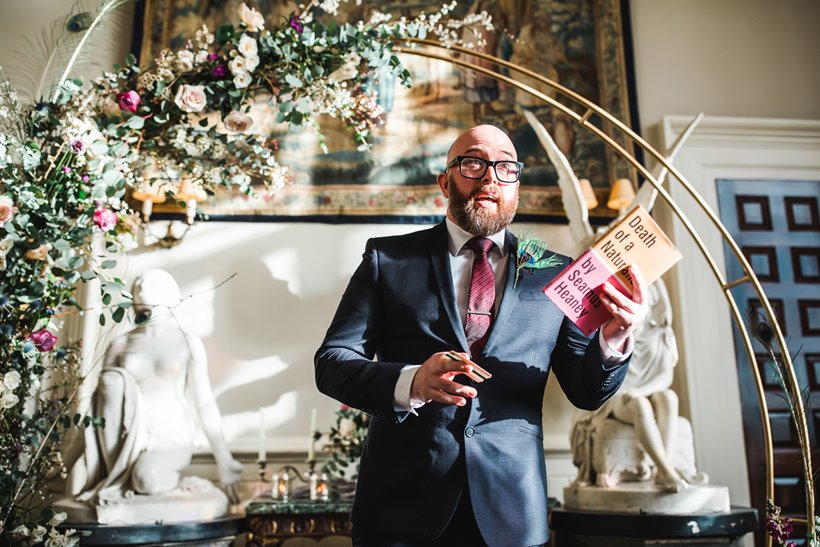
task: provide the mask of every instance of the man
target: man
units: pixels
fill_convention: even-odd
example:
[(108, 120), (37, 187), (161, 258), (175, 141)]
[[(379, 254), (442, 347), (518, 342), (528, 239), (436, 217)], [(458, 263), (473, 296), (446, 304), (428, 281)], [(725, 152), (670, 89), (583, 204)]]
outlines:
[[(526, 546), (546, 543), (546, 478), (542, 436), (542, 402), (549, 369), (554, 370), (569, 400), (579, 408), (596, 409), (615, 393), (626, 373), (632, 331), (646, 313), (642, 302), (643, 283), (638, 271), (632, 301), (606, 285), (601, 299), (614, 315), (594, 337), (586, 338), (540, 291), (562, 268), (541, 269), (522, 275), (514, 289), (516, 238), (506, 230), (516, 211), (521, 168), (514, 146), (504, 131), (484, 124), (461, 134), (448, 151), (447, 169), (436, 180), (449, 201), (446, 221), (436, 227), (401, 236), (371, 239), (315, 358), (317, 386), (323, 393), (373, 415), (362, 457), (353, 512), (354, 544), (364, 546)], [(493, 376), (480, 384), (464, 376), (475, 372), (472, 364), (459, 358), (470, 358)], [(451, 350), (459, 352), (455, 360), (446, 354)]]

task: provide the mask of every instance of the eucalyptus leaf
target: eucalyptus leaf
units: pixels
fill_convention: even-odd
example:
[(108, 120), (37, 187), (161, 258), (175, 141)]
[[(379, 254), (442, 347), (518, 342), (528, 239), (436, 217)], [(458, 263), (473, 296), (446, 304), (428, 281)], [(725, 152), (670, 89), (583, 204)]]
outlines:
[(297, 89), (303, 87), (303, 83), (300, 79), (295, 76), (291, 74), (287, 74), (285, 77), (285, 81), (292, 87)]
[(112, 318), (116, 323), (120, 323), (121, 322), (123, 318), (125, 313), (125, 309), (121, 307), (118, 307), (112, 314)]

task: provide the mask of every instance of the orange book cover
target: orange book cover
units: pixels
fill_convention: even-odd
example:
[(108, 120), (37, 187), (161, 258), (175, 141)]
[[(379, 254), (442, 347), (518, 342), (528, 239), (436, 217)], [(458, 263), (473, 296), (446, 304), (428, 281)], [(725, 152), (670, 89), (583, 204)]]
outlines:
[(638, 205), (608, 230), (601, 238), (541, 290), (588, 336), (611, 317), (600, 303), (599, 296), (602, 285), (608, 281), (625, 294), (631, 294), (632, 281), (627, 268), (631, 265), (637, 266), (648, 284), (652, 283), (682, 258), (680, 253), (643, 206)]

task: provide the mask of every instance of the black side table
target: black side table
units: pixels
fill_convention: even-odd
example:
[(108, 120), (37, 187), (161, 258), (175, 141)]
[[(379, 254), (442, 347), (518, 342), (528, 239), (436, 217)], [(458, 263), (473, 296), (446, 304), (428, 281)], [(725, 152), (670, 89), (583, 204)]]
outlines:
[(662, 543), (664, 547), (719, 546), (730, 546), (741, 545), (742, 536), (759, 528), (757, 511), (751, 508), (733, 507), (730, 511), (723, 513), (710, 513), (687, 515), (670, 515), (581, 511), (556, 508), (551, 509), (550, 523), (556, 547), (643, 547)]
[(161, 546), (168, 545), (192, 547), (200, 546), (217, 547), (228, 547), (236, 536), (246, 531), (245, 517), (239, 516), (228, 516), (208, 521), (171, 523), (164, 524), (126, 525), (120, 526), (114, 525), (67, 523), (61, 525), (59, 529), (75, 529), (82, 533), (80, 545), (107, 546), (121, 545), (140, 546)]

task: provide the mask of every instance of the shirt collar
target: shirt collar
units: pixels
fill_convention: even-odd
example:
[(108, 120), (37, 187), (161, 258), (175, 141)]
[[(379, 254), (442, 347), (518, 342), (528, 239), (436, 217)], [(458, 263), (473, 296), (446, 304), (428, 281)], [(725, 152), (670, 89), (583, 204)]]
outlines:
[[(467, 242), (475, 236), (464, 230), (446, 216), (445, 221), (448, 234), (448, 247), (452, 256), (457, 256), (461, 251)], [(500, 231), (487, 237), (494, 242), (502, 257), (506, 257), (507, 253), (505, 243), (505, 229)]]

